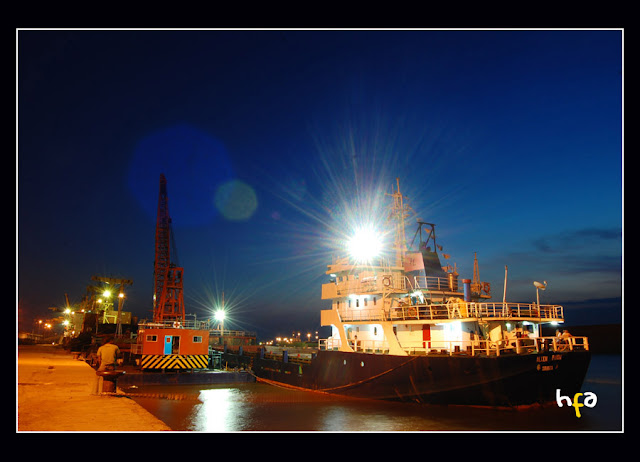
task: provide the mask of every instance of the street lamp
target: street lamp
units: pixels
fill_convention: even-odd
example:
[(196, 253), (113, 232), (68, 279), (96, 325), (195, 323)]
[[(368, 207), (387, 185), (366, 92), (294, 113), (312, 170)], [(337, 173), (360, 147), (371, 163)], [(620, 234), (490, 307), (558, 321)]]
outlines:
[(221, 334), (221, 338), (223, 335), (225, 314), (225, 313), (224, 309), (219, 309), (215, 312), (214, 317), (216, 321), (218, 321), (220, 328)]
[(118, 310), (116, 320), (116, 337), (121, 337), (122, 335), (121, 317), (121, 313), (125, 295), (121, 287), (121, 290), (118, 296), (119, 300), (118, 306)]

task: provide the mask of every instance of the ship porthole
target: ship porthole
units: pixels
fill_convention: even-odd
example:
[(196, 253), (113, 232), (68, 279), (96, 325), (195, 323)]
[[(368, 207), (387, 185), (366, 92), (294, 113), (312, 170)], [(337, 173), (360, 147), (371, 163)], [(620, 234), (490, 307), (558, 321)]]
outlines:
[(361, 367), (364, 367), (364, 362), (361, 362)]

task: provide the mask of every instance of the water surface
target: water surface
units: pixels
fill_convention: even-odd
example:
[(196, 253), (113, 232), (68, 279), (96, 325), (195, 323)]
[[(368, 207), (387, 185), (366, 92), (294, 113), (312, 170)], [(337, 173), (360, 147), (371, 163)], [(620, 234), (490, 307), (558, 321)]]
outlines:
[(347, 398), (310, 392), (291, 390), (261, 383), (175, 386), (150, 386), (129, 391), (139, 393), (150, 393), (153, 397), (134, 399), (141, 405), (176, 431), (225, 432), (256, 431), (260, 432), (311, 431), (340, 432), (463, 431), (579, 432), (586, 431), (622, 431), (622, 364), (620, 355), (594, 355), (581, 392), (594, 392), (598, 400), (594, 408), (580, 407), (581, 417), (577, 419), (574, 407), (560, 408), (554, 404), (543, 407), (537, 406), (522, 410), (510, 410), (472, 407), (427, 405)]

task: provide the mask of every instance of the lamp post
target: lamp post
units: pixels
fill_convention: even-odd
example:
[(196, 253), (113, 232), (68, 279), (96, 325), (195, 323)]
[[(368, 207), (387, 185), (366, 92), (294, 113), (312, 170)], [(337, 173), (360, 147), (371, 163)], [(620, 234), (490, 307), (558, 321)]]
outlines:
[(222, 292), (222, 303), (220, 308), (215, 312), (214, 317), (218, 322), (219, 323), (220, 331), (220, 337), (222, 345), (224, 346), (223, 334), (224, 328), (225, 311), (225, 307), (224, 292)]
[(121, 316), (121, 312), (124, 300), (124, 293), (121, 286), (121, 290), (118, 296), (119, 299), (117, 316), (116, 321), (117, 326), (116, 327), (116, 337), (118, 338), (122, 336)]
[(224, 345), (223, 337), (224, 327), (225, 312), (224, 309), (218, 309), (215, 313), (214, 317), (215, 317), (216, 321), (218, 321), (220, 329), (220, 335), (222, 344)]
[(104, 307), (103, 316), (103, 323), (108, 323), (108, 320), (109, 312), (112, 306), (112, 303), (110, 299), (111, 295), (111, 291), (107, 289), (102, 294), (105, 299), (104, 302), (103, 309)]

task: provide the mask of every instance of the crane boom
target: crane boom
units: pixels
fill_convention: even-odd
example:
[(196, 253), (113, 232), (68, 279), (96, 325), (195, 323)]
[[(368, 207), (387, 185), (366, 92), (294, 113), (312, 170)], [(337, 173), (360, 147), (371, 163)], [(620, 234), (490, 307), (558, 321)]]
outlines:
[(170, 248), (171, 238), (171, 220), (168, 208), (167, 184), (165, 176), (161, 173), (155, 239), (154, 284), (154, 322), (161, 322), (168, 320), (183, 321), (185, 316), (183, 297), (183, 268), (177, 266), (171, 262)]

